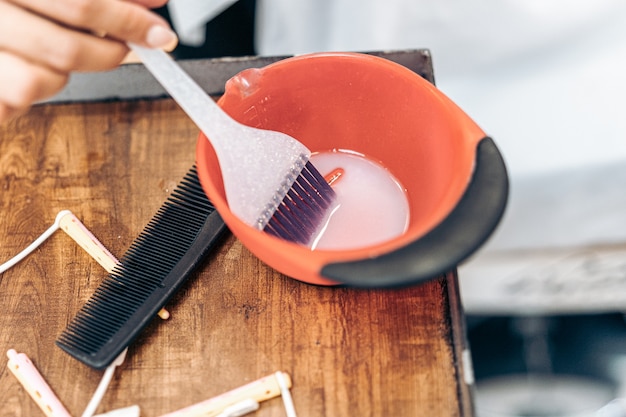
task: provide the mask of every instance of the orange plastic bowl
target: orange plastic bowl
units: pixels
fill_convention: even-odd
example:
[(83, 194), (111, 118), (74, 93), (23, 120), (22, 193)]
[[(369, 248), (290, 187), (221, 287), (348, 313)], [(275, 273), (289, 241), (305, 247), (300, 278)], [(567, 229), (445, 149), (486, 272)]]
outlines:
[(313, 284), (330, 285), (341, 283), (361, 287), (384, 287), (410, 284), (432, 278), (452, 269), (477, 249), (494, 230), (504, 211), (508, 190), (506, 170), (500, 154), (493, 142), (469, 117), (435, 87), (407, 68), (385, 59), (365, 54), (347, 53), (320, 53), (289, 58), (260, 69), (248, 69), (229, 80), (219, 104), (233, 118), (247, 125), (284, 132), (299, 140), (313, 152), (343, 149), (361, 153), (385, 165), (406, 189), (410, 208), (410, 220), (407, 232), (392, 240), (366, 248), (350, 250), (314, 250), (282, 240), (248, 226), (230, 212), (225, 195), (219, 164), (210, 142), (201, 132), (197, 144), (197, 169), (203, 188), (229, 228), (251, 252), (270, 266), (291, 277)]

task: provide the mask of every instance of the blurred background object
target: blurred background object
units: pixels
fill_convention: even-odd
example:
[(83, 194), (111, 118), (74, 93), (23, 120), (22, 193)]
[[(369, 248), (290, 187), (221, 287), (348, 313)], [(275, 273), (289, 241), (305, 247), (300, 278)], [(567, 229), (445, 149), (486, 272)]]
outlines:
[(626, 416), (626, 327), (623, 315), (619, 313), (575, 314), (544, 316), (469, 316), (468, 329), (477, 384), (475, 402), (478, 417), (512, 416), (558, 416), (621, 417)]
[(170, 21), (179, 38), (179, 45), (173, 52), (173, 56), (179, 59), (191, 59), (233, 56), (247, 56), (256, 54), (254, 44), (256, 0), (169, 0), (167, 5), (155, 10), (161, 15)]

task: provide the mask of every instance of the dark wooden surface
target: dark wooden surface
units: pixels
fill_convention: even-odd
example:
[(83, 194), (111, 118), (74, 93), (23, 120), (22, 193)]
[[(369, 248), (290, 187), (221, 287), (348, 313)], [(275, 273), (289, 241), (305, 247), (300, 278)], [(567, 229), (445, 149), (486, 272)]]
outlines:
[[(471, 390), (463, 370), (464, 328), (454, 272), (426, 284), (399, 290), (359, 290), (313, 286), (285, 277), (262, 264), (230, 234), (168, 306), (172, 316), (167, 322), (156, 318), (131, 348), (125, 364), (117, 371), (99, 413), (138, 403), (144, 417), (157, 416), (196, 403), (282, 369), (291, 375), (293, 400), (299, 416), (467, 416), (472, 414)], [(0, 263), (13, 256), (50, 226), (59, 210), (70, 209), (119, 258), (194, 162), (196, 128), (171, 100), (162, 100), (103, 103), (42, 105), (0, 129)], [(71, 413), (79, 417), (103, 375), (70, 357), (54, 345), (54, 340), (107, 274), (63, 232), (58, 232), (27, 259), (0, 276), (0, 353), (12, 348), (28, 354)], [(43, 415), (5, 366), (0, 367), (0, 417), (30, 417)], [(257, 416), (285, 416), (279, 398), (262, 403)]]

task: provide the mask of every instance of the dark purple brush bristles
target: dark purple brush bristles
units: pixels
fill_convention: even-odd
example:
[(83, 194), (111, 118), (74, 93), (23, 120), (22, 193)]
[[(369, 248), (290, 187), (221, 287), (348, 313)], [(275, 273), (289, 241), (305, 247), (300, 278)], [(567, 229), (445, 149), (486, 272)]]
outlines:
[(308, 244), (326, 217), (329, 209), (335, 198), (335, 192), (313, 165), (308, 161), (302, 171), (264, 229), (268, 233), (286, 240), (304, 245)]

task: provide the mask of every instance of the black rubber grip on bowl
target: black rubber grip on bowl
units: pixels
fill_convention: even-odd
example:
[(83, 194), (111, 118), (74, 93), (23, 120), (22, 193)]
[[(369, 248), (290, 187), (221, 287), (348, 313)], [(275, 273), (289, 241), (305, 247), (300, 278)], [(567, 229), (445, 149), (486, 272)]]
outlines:
[(496, 228), (504, 212), (507, 202), (509, 182), (505, 165), (502, 156), (491, 138), (485, 137), (478, 143), (475, 169), (468, 187), (459, 202), (448, 216), (433, 229), (419, 239), (398, 250), (373, 258), (348, 262), (332, 263), (324, 266), (321, 271), (322, 276), (349, 286), (368, 288), (379, 288), (405, 286), (429, 280), (452, 270), (481, 246)]

